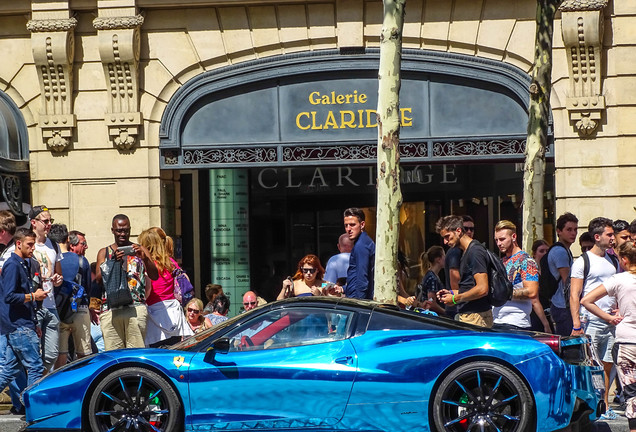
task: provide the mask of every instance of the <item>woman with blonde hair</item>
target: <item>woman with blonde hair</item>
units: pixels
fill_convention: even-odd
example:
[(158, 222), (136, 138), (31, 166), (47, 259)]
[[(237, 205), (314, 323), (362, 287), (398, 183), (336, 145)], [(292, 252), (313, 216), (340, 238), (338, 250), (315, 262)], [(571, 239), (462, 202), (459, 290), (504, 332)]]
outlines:
[(310, 254), (302, 258), (298, 263), (296, 272), (292, 279), (288, 278), (283, 281), (283, 286), (277, 298), (279, 300), (290, 297), (296, 297), (316, 295), (323, 295), (322, 288), (323, 278), (325, 271), (319, 259), (316, 255)]
[(171, 237), (167, 235), (164, 230), (158, 227), (153, 227), (141, 232), (138, 242), (147, 249), (159, 273), (159, 278), (146, 285), (146, 303), (148, 310), (148, 316), (145, 342), (146, 346), (153, 347), (173, 344), (180, 341), (185, 337), (193, 334), (185, 319), (181, 305), (174, 295), (174, 280), (173, 273), (175, 269), (179, 267), (176, 261), (172, 258), (173, 244)]
[(196, 334), (209, 328), (213, 325), (209, 319), (203, 315), (203, 303), (199, 298), (194, 298), (189, 301), (186, 307), (187, 322), (191, 331)]

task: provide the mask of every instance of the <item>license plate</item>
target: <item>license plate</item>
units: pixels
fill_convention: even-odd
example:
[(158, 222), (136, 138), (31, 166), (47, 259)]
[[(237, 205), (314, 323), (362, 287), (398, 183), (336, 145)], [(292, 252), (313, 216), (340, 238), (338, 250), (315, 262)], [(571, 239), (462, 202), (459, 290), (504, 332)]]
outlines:
[(600, 374), (592, 374), (592, 378), (593, 384), (595, 389), (601, 390), (605, 390), (604, 376), (602, 373)]

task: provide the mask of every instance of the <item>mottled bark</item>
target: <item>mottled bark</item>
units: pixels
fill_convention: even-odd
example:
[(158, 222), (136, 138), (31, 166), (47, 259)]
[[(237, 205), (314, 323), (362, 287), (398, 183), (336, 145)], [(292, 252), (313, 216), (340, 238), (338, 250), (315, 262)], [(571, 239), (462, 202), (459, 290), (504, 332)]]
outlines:
[(530, 91), (529, 117), (527, 133), (523, 186), (523, 245), (525, 250), (529, 252), (534, 241), (543, 237), (543, 205), (545, 169), (545, 152), (547, 147), (548, 127), (550, 111), (550, 101), (552, 66), (552, 49), (554, 18), (557, 9), (563, 0), (537, 0), (536, 25), (535, 54)]
[(399, 212), (402, 201), (400, 184), (399, 149), (399, 93), (401, 82), (400, 74), (402, 34), (406, 0), (384, 0), (384, 17), (380, 45), (379, 85), (377, 114), (378, 118), (377, 195), (377, 217), (375, 271), (375, 299), (381, 302), (396, 304), (397, 299), (397, 259), (399, 232)]

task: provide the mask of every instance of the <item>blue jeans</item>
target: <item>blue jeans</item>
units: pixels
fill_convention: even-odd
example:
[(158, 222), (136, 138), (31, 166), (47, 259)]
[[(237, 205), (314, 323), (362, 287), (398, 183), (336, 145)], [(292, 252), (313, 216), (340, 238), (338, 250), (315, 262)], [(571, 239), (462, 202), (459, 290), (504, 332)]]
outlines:
[(59, 354), (59, 318), (57, 310), (54, 308), (44, 308), (44, 307), (37, 311), (37, 315), (38, 325), (42, 331), (41, 343), (42, 347), (42, 360), (44, 367), (47, 371), (51, 371), (56, 361)]
[(43, 376), (43, 366), (40, 354), (40, 341), (34, 329), (26, 327), (18, 327), (17, 329), (6, 336), (7, 346), (5, 353), (5, 363), (0, 375), (0, 388), (4, 388), (20, 374), (20, 369), (25, 368), (28, 376), (28, 381), (27, 385), (31, 385)]
[[(13, 407), (18, 410), (23, 406), (19, 398), (20, 394), (26, 387), (27, 383), (27, 379), (26, 374), (23, 367), (20, 367), (19, 373), (15, 380), (11, 381), (9, 384), (9, 393), (12, 403)], [(4, 367), (6, 363), (5, 359), (7, 347), (7, 338), (4, 334), (0, 338), (0, 367)]]

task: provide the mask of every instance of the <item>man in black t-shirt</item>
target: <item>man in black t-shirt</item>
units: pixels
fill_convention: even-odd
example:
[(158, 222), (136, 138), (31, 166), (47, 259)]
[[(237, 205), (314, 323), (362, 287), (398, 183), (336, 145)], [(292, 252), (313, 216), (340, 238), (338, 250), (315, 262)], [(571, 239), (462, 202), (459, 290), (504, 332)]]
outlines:
[(488, 291), (488, 258), (486, 250), (478, 241), (473, 239), (466, 234), (463, 224), (463, 220), (461, 216), (450, 215), (441, 218), (436, 225), (436, 230), (444, 238), (444, 243), (451, 247), (459, 247), (463, 252), (460, 264), (459, 292), (446, 289), (438, 291), (438, 299), (448, 305), (457, 305), (458, 311), (457, 320), (485, 327), (492, 327), (493, 322), (492, 309), (487, 297)]

